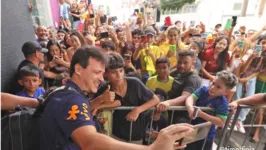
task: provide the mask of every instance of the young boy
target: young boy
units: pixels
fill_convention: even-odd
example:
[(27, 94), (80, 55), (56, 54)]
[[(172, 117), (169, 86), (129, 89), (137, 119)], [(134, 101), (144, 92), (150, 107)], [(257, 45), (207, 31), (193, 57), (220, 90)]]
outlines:
[(33, 98), (37, 98), (41, 95), (45, 93), (45, 91), (43, 88), (39, 87), (42, 82), (42, 79), (40, 78), (38, 68), (32, 65), (28, 65), (21, 68), (19, 73), (20, 77), (20, 78), (18, 81), (19, 84), (24, 87), (24, 89), (15, 95), (26, 97)]
[[(159, 113), (161, 112), (155, 110), (153, 115), (152, 117), (152, 111), (147, 114), (147, 119), (146, 117), (147, 122), (146, 127), (146, 133), (145, 137), (144, 144), (147, 145), (151, 144), (156, 138), (157, 133), (162, 129), (166, 127), (167, 127), (168, 123), (167, 114), (163, 113)], [(167, 99), (167, 95), (162, 89), (158, 88), (156, 88), (154, 92), (154, 93), (160, 100), (161, 103)], [(151, 121), (151, 118), (153, 117), (153, 121)], [(150, 128), (151, 126), (151, 122), (152, 124), (152, 128)]]
[(160, 88), (161, 89), (166, 93), (167, 93), (171, 90), (174, 79), (173, 77), (169, 76), (169, 72), (170, 62), (168, 58), (166, 57), (161, 57), (156, 60), (156, 69), (157, 75), (149, 78), (146, 84), (146, 85), (150, 90), (155, 91), (156, 88)]
[[(190, 119), (197, 117), (196, 119), (191, 122), (193, 125), (202, 123), (208, 121), (212, 122), (213, 124), (208, 134), (204, 149), (205, 150), (211, 150), (212, 148), (212, 144), (215, 137), (216, 131), (215, 126), (222, 127), (223, 127), (227, 118), (228, 112), (228, 102), (225, 96), (237, 83), (237, 77), (233, 74), (226, 71), (222, 71), (218, 73), (217, 73), (216, 77), (213, 81), (209, 87), (203, 86), (196, 90), (192, 95), (188, 97), (186, 101), (186, 105), (189, 115)], [(194, 113), (195, 107), (192, 106), (195, 101), (195, 106), (200, 107), (210, 107), (214, 110), (212, 115), (210, 115), (204, 112), (199, 110), (198, 116), (193, 116), (195, 115)], [(189, 150), (202, 149), (205, 139), (192, 143), (193, 144), (188, 144), (186, 150)]]

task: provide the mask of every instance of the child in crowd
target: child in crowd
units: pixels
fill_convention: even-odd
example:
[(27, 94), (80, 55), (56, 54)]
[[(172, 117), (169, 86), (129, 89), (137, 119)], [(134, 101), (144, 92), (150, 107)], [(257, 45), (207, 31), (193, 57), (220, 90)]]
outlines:
[(174, 80), (174, 78), (170, 76), (169, 75), (170, 62), (168, 58), (166, 57), (161, 57), (156, 60), (156, 71), (157, 75), (149, 78), (146, 84), (147, 87), (153, 91), (155, 91), (156, 88), (160, 88), (161, 89), (166, 93), (168, 93), (172, 88), (172, 84)]
[[(151, 120), (152, 115), (150, 111), (147, 116), (146, 133), (144, 143), (145, 144), (149, 145), (150, 144), (156, 139), (157, 135), (158, 132), (162, 129), (168, 126), (167, 114), (165, 113), (160, 113), (160, 112), (155, 110), (153, 116), (153, 120)], [(154, 92), (157, 96), (158, 97), (159, 97), (161, 103), (167, 99), (167, 93), (165, 93), (165, 91), (159, 88), (156, 88)], [(151, 126), (152, 123), (152, 128)]]
[(30, 67), (29, 65), (21, 68), (19, 73), (20, 77), (20, 78), (18, 81), (20, 85), (24, 87), (24, 89), (15, 95), (26, 97), (33, 98), (37, 98), (41, 95), (45, 93), (45, 90), (39, 86), (42, 82), (42, 80), (39, 75), (39, 71), (38, 68), (32, 65)]
[(189, 51), (190, 50), (194, 51), (196, 56), (195, 59), (196, 59), (195, 62), (196, 62), (194, 68), (195, 66), (195, 70), (199, 73), (201, 69), (202, 64), (200, 58), (202, 56), (200, 56), (204, 48), (204, 46), (203, 42), (202, 42), (198, 40), (194, 40), (190, 43), (189, 47)]
[[(193, 125), (198, 124), (208, 121), (212, 122), (213, 124), (208, 134), (204, 149), (205, 150), (211, 150), (212, 148), (212, 144), (215, 137), (216, 131), (215, 126), (222, 127), (223, 127), (227, 118), (228, 112), (228, 102), (225, 96), (232, 88), (236, 86), (237, 82), (237, 77), (233, 74), (226, 71), (220, 71), (222, 72), (218, 72), (215, 78), (209, 87), (203, 86), (198, 89), (190, 96), (186, 99), (186, 105), (189, 115), (191, 119), (198, 117), (190, 123), (195, 124)], [(195, 106), (200, 107), (210, 107), (214, 110), (212, 115), (211, 115), (199, 110), (199, 112), (197, 116), (193, 116), (195, 115), (194, 113), (195, 107), (193, 107), (194, 103), (195, 101)], [(188, 144), (186, 150), (189, 150), (202, 149), (205, 139), (198, 141), (191, 144)]]

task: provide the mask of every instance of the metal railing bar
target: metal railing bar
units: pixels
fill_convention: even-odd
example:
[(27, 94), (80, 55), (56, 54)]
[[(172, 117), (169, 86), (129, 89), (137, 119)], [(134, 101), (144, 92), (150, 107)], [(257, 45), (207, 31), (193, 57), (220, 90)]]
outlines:
[[(255, 112), (252, 117), (251, 123), (252, 127), (256, 119), (255, 118), (257, 117), (255, 117), (258, 111), (258, 108), (255, 108)], [(250, 131), (249, 129), (248, 134), (247, 133), (244, 141), (242, 144), (242, 148), (243, 146), (246, 142), (249, 135), (250, 135), (251, 129)]]
[[(155, 110), (154, 111), (153, 109), (151, 118), (150, 131), (148, 141), (148, 146), (150, 143), (151, 135), (153, 122), (153, 118)], [(145, 128), (145, 134), (146, 132), (146, 126)], [(146, 136), (146, 135), (147, 134), (143, 135)]]
[(258, 149), (259, 146), (263, 138), (264, 140), (266, 135), (266, 131), (265, 129), (262, 137), (260, 141), (259, 139), (259, 141), (255, 149), (255, 150)]

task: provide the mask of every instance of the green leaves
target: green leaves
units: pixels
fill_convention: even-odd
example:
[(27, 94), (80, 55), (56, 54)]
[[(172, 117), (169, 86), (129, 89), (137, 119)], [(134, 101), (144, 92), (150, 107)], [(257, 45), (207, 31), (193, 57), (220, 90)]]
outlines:
[(195, 2), (195, 0), (161, 0), (161, 9), (166, 10), (172, 9), (177, 10), (181, 9), (185, 4), (190, 3), (190, 4)]

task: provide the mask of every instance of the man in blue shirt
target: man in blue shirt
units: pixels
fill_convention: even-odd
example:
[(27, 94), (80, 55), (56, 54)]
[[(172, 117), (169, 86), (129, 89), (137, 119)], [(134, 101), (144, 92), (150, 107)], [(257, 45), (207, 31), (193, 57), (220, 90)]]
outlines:
[(113, 139), (96, 131), (90, 110), (93, 110), (96, 106), (108, 102), (99, 95), (99, 99), (89, 101), (87, 97), (89, 93), (96, 93), (99, 86), (103, 81), (103, 74), (105, 70), (105, 57), (101, 49), (86, 46), (77, 50), (72, 58), (70, 69), (70, 75), (71, 79), (67, 81), (66, 86), (76, 90), (64, 90), (58, 91), (49, 96), (49, 101), (44, 110), (43, 116), (40, 121), (41, 132), (40, 149), (43, 150), (54, 150), (58, 149), (69, 150), (76, 150), (80, 149), (93, 150), (104, 150), (108, 149), (113, 150), (150, 150), (173, 149), (173, 147), (178, 148), (184, 148), (184, 146), (178, 146), (174, 145), (175, 141), (193, 132), (192, 126), (187, 124), (173, 125), (161, 130), (157, 139), (153, 144), (149, 146), (137, 145), (128, 143), (124, 143)]

